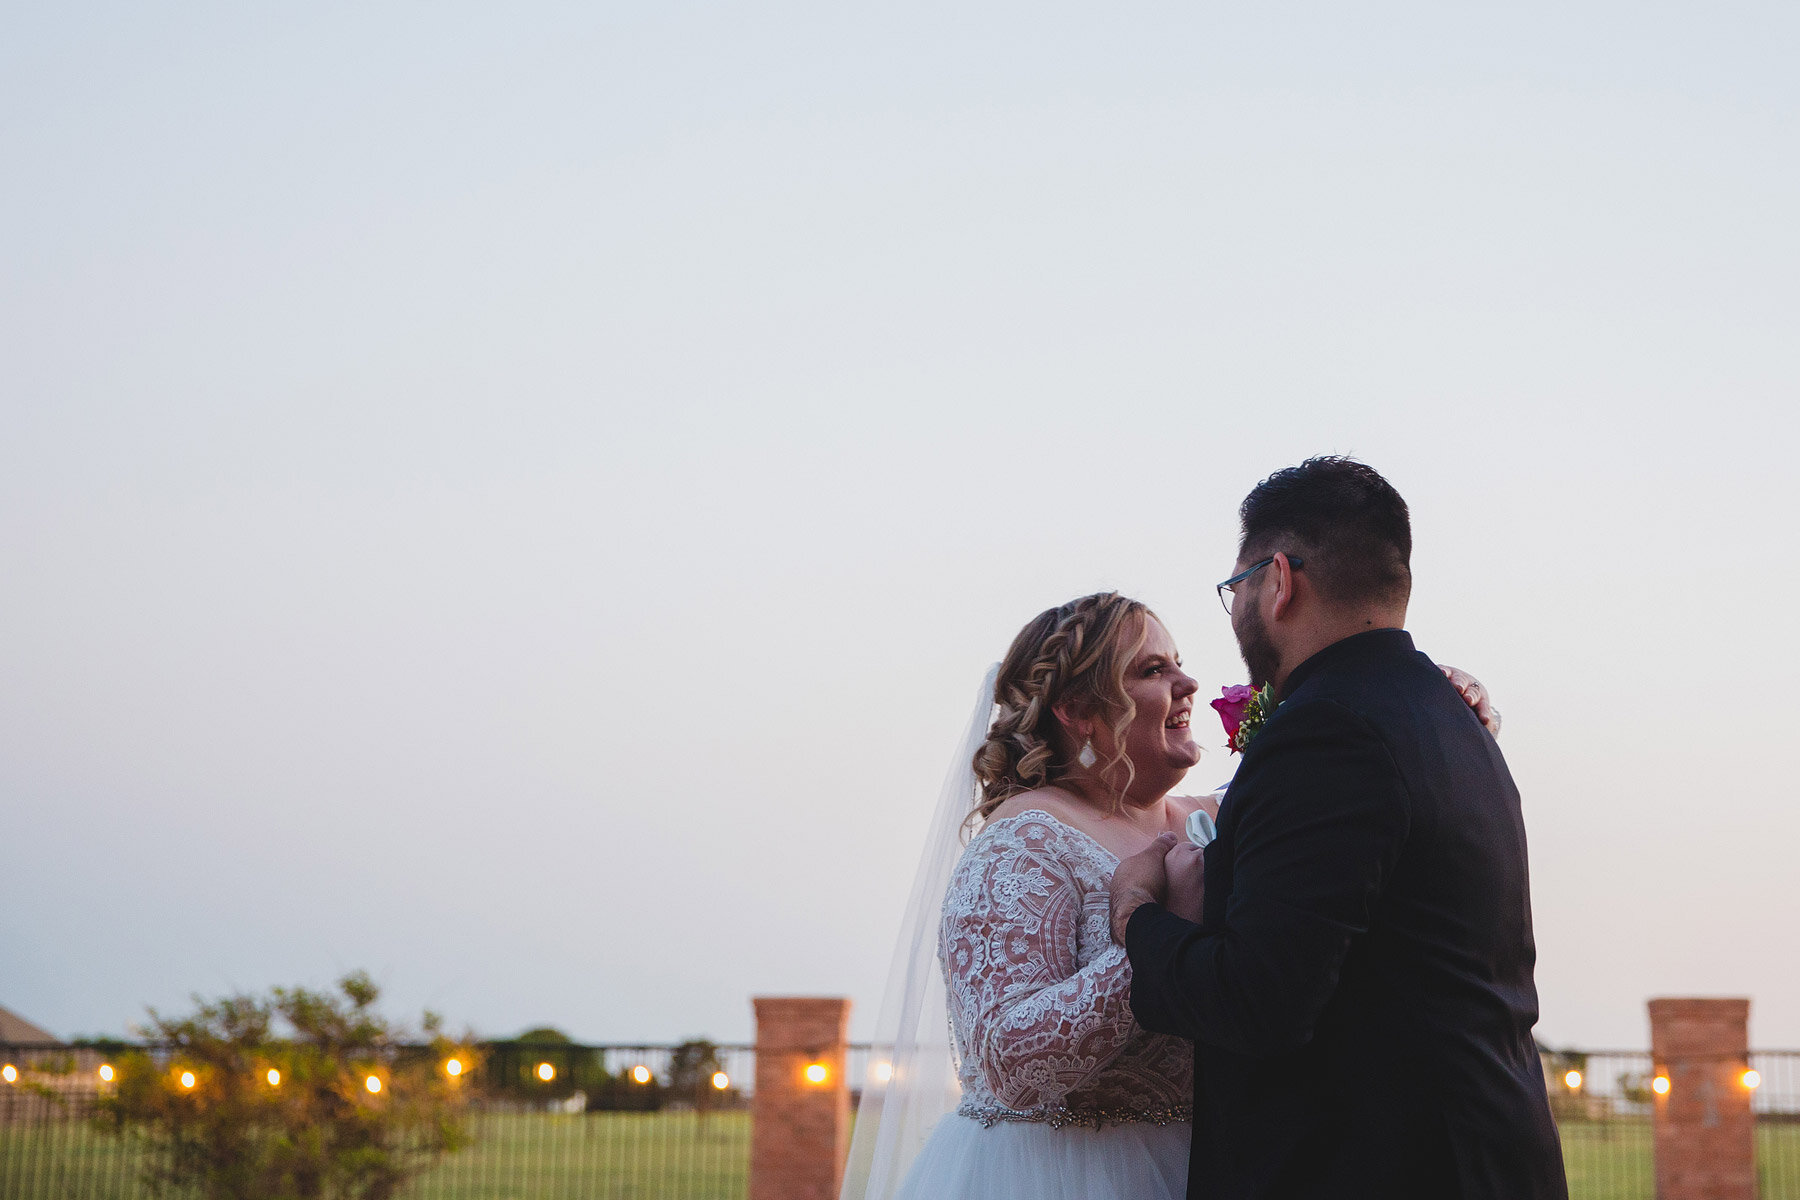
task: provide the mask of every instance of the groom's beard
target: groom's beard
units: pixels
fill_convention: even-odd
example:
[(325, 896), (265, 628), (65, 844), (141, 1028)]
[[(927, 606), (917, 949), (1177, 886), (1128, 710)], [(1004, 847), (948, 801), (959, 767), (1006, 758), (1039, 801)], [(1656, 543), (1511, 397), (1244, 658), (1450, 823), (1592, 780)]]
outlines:
[(1268, 684), (1279, 668), (1281, 655), (1270, 638), (1257, 609), (1249, 607), (1243, 614), (1235, 631), (1241, 654), (1249, 673), (1251, 686), (1258, 689)]

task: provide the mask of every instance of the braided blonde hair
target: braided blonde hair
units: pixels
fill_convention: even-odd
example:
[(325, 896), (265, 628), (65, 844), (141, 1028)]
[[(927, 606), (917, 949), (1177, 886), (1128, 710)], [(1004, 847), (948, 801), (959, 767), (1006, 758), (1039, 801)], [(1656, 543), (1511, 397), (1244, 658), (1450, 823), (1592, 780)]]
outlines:
[(1010, 797), (1047, 785), (1068, 772), (1069, 762), (1059, 760), (1053, 737), (1061, 732), (1053, 708), (1065, 703), (1107, 721), (1119, 750), (1112, 760), (1096, 769), (1103, 771), (1124, 762), (1128, 781), (1134, 771), (1124, 751), (1125, 733), (1137, 712), (1124, 687), (1124, 674), (1147, 638), (1151, 612), (1143, 603), (1110, 591), (1086, 596), (1041, 613), (1019, 631), (1000, 666), (993, 697), (999, 709), (985, 740), (972, 759), (981, 794), (968, 821), (977, 826)]

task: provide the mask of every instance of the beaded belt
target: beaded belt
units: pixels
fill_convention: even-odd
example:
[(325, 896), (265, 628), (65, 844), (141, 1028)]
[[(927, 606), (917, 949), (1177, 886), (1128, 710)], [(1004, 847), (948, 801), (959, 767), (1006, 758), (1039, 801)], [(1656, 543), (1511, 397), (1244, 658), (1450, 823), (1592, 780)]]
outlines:
[(1000, 1121), (1047, 1123), (1054, 1129), (1068, 1127), (1088, 1127), (1097, 1129), (1106, 1124), (1147, 1123), (1161, 1126), (1192, 1121), (1192, 1106), (1177, 1106), (1148, 1110), (1121, 1108), (1094, 1108), (1072, 1109), (1062, 1106), (1029, 1110), (1017, 1110), (966, 1102), (957, 1109), (957, 1115), (979, 1121), (985, 1129)]

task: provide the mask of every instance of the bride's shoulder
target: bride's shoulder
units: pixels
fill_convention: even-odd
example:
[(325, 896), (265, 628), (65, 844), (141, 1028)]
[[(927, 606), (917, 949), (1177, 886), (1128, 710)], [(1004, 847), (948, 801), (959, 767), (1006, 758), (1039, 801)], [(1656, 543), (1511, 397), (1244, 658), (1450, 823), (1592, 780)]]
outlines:
[(1184, 818), (1201, 806), (1204, 798), (1200, 796), (1190, 795), (1186, 796), (1174, 795), (1169, 795), (1166, 800), (1170, 807), (1176, 811), (1178, 815)]
[(1010, 797), (986, 817), (967, 845), (956, 867), (956, 877), (965, 884), (978, 879), (990, 884), (992, 875), (1022, 871), (1042, 874), (1049, 864), (1077, 861), (1081, 839), (1074, 836), (1080, 830), (1066, 814), (1066, 802), (1054, 791), (1042, 789)]
[(1066, 823), (1064, 816), (1065, 805), (1059, 793), (1047, 788), (1039, 788), (1017, 794), (1010, 797), (989, 814), (983, 824), (984, 828), (1033, 812), (1045, 813), (1057, 819), (1059, 823)]
[(1183, 821), (1196, 810), (1203, 809), (1212, 817), (1217, 818), (1219, 805), (1224, 788), (1217, 791), (1204, 794), (1183, 796), (1171, 795), (1167, 797), (1168, 804), (1174, 809), (1178, 818)]

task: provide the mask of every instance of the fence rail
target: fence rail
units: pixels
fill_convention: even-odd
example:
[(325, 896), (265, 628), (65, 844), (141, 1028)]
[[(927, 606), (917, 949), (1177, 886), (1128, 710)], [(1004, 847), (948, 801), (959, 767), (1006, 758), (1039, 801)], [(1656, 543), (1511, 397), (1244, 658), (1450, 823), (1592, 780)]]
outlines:
[[(755, 1054), (749, 1045), (717, 1045), (697, 1064), (694, 1046), (488, 1043), (479, 1047), (479, 1065), (471, 1070), (470, 1145), (440, 1161), (401, 1193), (411, 1200), (596, 1199), (609, 1200), (739, 1200), (746, 1195)], [(152, 1195), (143, 1180), (155, 1150), (139, 1138), (110, 1131), (93, 1117), (109, 1055), (128, 1048), (0, 1044), (0, 1064), (12, 1066), (14, 1079), (0, 1078), (0, 1196), (10, 1200), (140, 1200)], [(1654, 1196), (1653, 1061), (1647, 1052), (1545, 1052), (1545, 1074), (1562, 1138), (1573, 1200), (1650, 1200)], [(1760, 1200), (1800, 1200), (1800, 1051), (1754, 1051), (1757, 1173)], [(859, 1091), (875, 1057), (869, 1045), (851, 1046), (846, 1081)]]
[[(754, 1092), (755, 1047), (741, 1044), (595, 1045), (501, 1042), (473, 1046), (466, 1069), (468, 1146), (443, 1158), (403, 1190), (408, 1200), (491, 1200), (630, 1197), (634, 1200), (740, 1200), (747, 1192), (750, 1134), (749, 1098)], [(171, 1065), (170, 1048), (154, 1045), (75, 1047), (55, 1044), (0, 1044), (0, 1060), (13, 1078), (0, 1077), (0, 1196), (7, 1200), (139, 1200), (153, 1195), (145, 1180), (157, 1153), (144, 1139), (112, 1130), (99, 1118), (98, 1103), (109, 1086), (101, 1074), (126, 1051), (144, 1052), (160, 1066)], [(871, 1056), (868, 1045), (852, 1045), (845, 1066), (852, 1091), (861, 1088)], [(430, 1053), (429, 1047), (400, 1047), (401, 1055)]]

